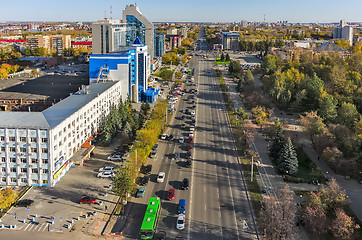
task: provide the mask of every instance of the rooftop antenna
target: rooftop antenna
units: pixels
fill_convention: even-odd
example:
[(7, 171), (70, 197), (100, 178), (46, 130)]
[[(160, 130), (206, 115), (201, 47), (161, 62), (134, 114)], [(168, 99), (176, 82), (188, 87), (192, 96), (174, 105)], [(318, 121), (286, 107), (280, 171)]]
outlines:
[(106, 19), (106, 9), (104, 12), (104, 19)]
[(264, 13), (264, 22), (266, 22), (266, 15)]
[(110, 19), (112, 19), (112, 6), (110, 6)]

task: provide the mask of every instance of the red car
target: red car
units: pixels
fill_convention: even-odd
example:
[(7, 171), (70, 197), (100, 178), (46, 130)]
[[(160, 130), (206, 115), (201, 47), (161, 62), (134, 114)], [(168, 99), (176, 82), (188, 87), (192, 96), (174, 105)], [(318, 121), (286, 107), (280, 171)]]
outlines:
[(173, 188), (169, 189), (167, 197), (168, 200), (174, 200), (175, 196), (175, 190), (176, 189)]
[(86, 196), (82, 196), (80, 200), (80, 204), (94, 204), (96, 201), (96, 199), (92, 197)]
[(190, 143), (193, 143), (193, 137), (191, 135), (188, 139), (189, 144)]
[(190, 151), (194, 148), (193, 147), (190, 143), (187, 148), (188, 151)]

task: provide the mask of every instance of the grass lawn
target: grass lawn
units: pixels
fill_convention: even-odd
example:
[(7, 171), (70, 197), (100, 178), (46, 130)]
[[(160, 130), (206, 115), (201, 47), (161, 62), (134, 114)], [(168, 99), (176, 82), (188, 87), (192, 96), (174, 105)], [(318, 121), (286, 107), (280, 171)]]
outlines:
[(217, 65), (223, 65), (224, 64), (229, 65), (230, 63), (230, 61), (224, 61), (216, 60), (214, 63)]
[(323, 176), (321, 172), (312, 161), (301, 148), (297, 148), (296, 151), (299, 163), (298, 172), (297, 176), (294, 177), (290, 176), (286, 176), (285, 179), (287, 182), (291, 182), (308, 183), (313, 180), (317, 180), (321, 183), (325, 183), (326, 181), (325, 177)]

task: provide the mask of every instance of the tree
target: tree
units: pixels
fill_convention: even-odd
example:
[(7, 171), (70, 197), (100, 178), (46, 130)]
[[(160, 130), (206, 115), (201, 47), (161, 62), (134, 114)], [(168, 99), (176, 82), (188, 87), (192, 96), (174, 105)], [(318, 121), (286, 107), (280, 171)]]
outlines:
[(280, 172), (285, 173), (289, 175), (294, 176), (298, 173), (298, 160), (297, 155), (290, 138), (288, 138), (285, 142), (277, 159), (277, 165), (278, 169)]
[(337, 105), (338, 101), (333, 98), (334, 97), (328, 94), (325, 94), (321, 100), (319, 106), (319, 112), (321, 116), (322, 117), (326, 120), (332, 122), (336, 119), (337, 115)]
[(349, 202), (346, 193), (338, 184), (335, 178), (333, 178), (327, 183), (327, 187), (322, 187), (321, 194), (321, 198), (323, 203), (327, 206), (326, 209), (329, 214), (333, 213), (335, 210), (340, 209), (338, 208), (344, 209), (347, 207)]
[(16, 191), (11, 188), (12, 187), (8, 187), (1, 191), (0, 192), (0, 209), (3, 210), (11, 206), (15, 201), (17, 197), (17, 195)]
[(148, 113), (150, 109), (151, 108), (149, 103), (146, 101), (147, 102), (143, 102), (141, 105), (141, 114), (145, 115), (144, 116), (148, 115)]
[(268, 54), (262, 59), (261, 68), (264, 74), (270, 75), (271, 74), (275, 72), (277, 68), (276, 61), (276, 57), (274, 55), (270, 55)]
[(248, 84), (254, 83), (254, 77), (251, 71), (249, 70), (247, 70), (245, 74), (244, 81)]
[(264, 203), (259, 215), (259, 220), (258, 222), (264, 236), (266, 239), (275, 240), (275, 239), (282, 240), (293, 240), (298, 238), (298, 231), (295, 224), (297, 208), (293, 200), (293, 194), (290, 190), (288, 184), (284, 188), (277, 192), (278, 202), (274, 197), (274, 195), (270, 195), (269, 198), (264, 198)]
[(256, 124), (262, 128), (267, 122), (267, 118), (268, 118), (267, 112), (265, 108), (265, 107), (258, 106), (252, 109), (253, 118), (254, 116), (256, 123)]
[(359, 119), (359, 114), (354, 104), (350, 103), (343, 102), (341, 106), (338, 110), (338, 122), (345, 125), (350, 128), (352, 128)]
[(134, 183), (135, 177), (136, 172), (134, 171), (137, 169), (128, 165), (122, 167), (121, 167), (115, 172), (115, 176), (113, 179), (113, 190), (117, 195), (123, 197), (121, 198), (126, 198), (128, 194), (133, 194), (136, 188), (136, 184)]
[(223, 61), (225, 60), (225, 57), (223, 53), (222, 53), (220, 57), (220, 60)]
[(313, 233), (314, 235), (319, 236), (325, 233), (327, 229), (327, 220), (325, 211), (324, 206), (321, 200), (320, 193), (321, 192), (309, 192), (306, 198), (305, 204), (305, 208), (302, 215), (302, 218), (305, 223), (308, 227)]
[(360, 226), (354, 222), (355, 221), (342, 210), (341, 209), (337, 209), (336, 214), (336, 216), (332, 223), (333, 224), (329, 227), (332, 233), (336, 239), (347, 240), (353, 239), (353, 234), (355, 230), (360, 228)]
[(269, 149), (270, 156), (276, 161), (277, 160), (281, 150), (283, 148), (285, 141), (283, 130), (279, 122), (276, 122), (270, 129), (270, 138), (272, 141), (272, 143)]
[(231, 61), (229, 65), (229, 69), (228, 70), (231, 75), (235, 76), (239, 76), (241, 72), (241, 66), (239, 61)]
[(307, 112), (306, 116), (300, 116), (300, 122), (303, 126), (305, 128), (305, 132), (309, 135), (311, 139), (313, 144), (314, 144), (314, 137), (315, 135), (323, 133), (325, 130), (325, 125), (323, 122), (322, 118), (318, 116), (318, 114), (314, 111), (312, 111), (308, 113)]
[(230, 61), (230, 57), (228, 53), (227, 52), (225, 59), (226, 62)]

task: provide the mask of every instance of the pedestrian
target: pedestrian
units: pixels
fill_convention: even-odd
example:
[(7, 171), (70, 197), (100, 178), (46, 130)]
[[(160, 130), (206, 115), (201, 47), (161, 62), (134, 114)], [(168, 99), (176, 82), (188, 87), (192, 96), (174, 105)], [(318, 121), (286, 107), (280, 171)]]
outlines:
[(105, 209), (107, 212), (107, 205), (105, 205)]
[(17, 213), (15, 213), (15, 219), (17, 219)]
[(85, 166), (85, 162), (83, 162), (83, 166)]

